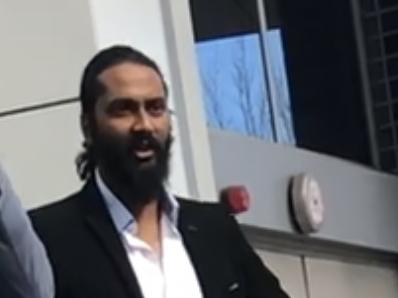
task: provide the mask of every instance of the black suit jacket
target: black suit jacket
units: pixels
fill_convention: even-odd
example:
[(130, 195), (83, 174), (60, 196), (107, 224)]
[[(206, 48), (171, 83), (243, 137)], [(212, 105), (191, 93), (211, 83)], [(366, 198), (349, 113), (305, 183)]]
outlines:
[[(90, 180), (81, 191), (61, 201), (33, 211), (30, 213), (34, 227), (46, 247), (54, 270), (56, 285), (56, 298), (143, 298), (140, 288), (133, 270), (128, 260), (126, 252), (102, 198), (94, 182)], [(205, 298), (286, 298), (287, 296), (281, 289), (275, 276), (265, 267), (241, 234), (234, 218), (226, 213), (220, 204), (191, 202), (186, 200), (179, 200), (180, 208), (178, 227), (182, 235), (184, 243), (194, 267)]]

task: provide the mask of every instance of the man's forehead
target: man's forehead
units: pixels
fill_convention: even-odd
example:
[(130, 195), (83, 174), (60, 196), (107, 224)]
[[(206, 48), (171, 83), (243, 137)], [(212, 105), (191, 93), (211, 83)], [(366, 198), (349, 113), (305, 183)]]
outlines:
[(133, 84), (150, 84), (162, 86), (162, 80), (159, 74), (152, 68), (148, 66), (136, 63), (130, 62), (123, 62), (112, 66), (104, 70), (98, 77), (101, 82), (105, 85), (109, 87), (114, 86), (123, 86)]

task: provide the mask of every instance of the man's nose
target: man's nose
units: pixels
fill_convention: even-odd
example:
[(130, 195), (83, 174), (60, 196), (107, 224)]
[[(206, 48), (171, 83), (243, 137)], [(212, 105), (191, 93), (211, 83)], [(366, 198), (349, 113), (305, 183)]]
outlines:
[(141, 106), (139, 110), (138, 112), (137, 110), (137, 115), (136, 120), (132, 128), (135, 131), (152, 131), (153, 129), (153, 125), (151, 117), (145, 109), (145, 108)]

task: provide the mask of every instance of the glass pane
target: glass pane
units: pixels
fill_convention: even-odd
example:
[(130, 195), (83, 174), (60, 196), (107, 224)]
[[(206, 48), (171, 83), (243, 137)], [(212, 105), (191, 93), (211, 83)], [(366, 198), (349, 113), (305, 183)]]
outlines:
[(385, 128), (387, 129), (382, 129), (378, 131), (378, 137), (379, 145), (383, 148), (393, 146), (394, 142), (393, 141), (393, 133), (392, 128)]
[(384, 78), (384, 65), (382, 61), (376, 61), (378, 62), (373, 62), (369, 64), (368, 69), (369, 67), (369, 74), (371, 81), (376, 82)]
[[(388, 74), (391, 78), (392, 77), (398, 76), (398, 57), (390, 59), (387, 60), (387, 68)], [(398, 34), (397, 36), (397, 42), (398, 40)]]
[(376, 0), (364, 0), (360, 1), (360, 4), (363, 11), (367, 12), (371, 12), (375, 9), (375, 5), (374, 1)]
[(377, 107), (375, 110), (375, 118), (378, 125), (381, 126), (390, 124), (390, 119), (389, 108), (388, 106), (385, 106), (381, 107)]
[(366, 40), (367, 50), (368, 59), (372, 60), (373, 59), (378, 58), (382, 56), (381, 45), (380, 38), (369, 38)]
[(390, 171), (396, 169), (397, 165), (396, 158), (396, 154), (394, 150), (388, 150), (390, 151), (385, 151), (380, 154), (381, 160), (381, 164), (382, 168), (388, 171)]
[(397, 5), (398, 4), (396, 0), (379, 0), (379, 4), (381, 8), (389, 8)]
[(393, 11), (386, 13), (382, 14), (381, 18), (383, 30), (386, 31), (398, 30), (398, 10), (393, 10)]
[(383, 81), (382, 83), (376, 83), (371, 86), (372, 90), (372, 94), (375, 102), (378, 103), (385, 103), (387, 100), (387, 93), (386, 86)]
[(281, 30), (277, 29), (267, 32), (266, 41), (266, 46), (269, 53), (270, 60), (269, 62), (271, 70), (271, 79), (275, 88), (275, 97), (274, 106), (275, 118), (277, 135), (279, 143), (288, 143), (292, 144), (295, 143), (295, 139), (292, 116), (291, 101), (289, 91), (288, 80), (286, 72), (285, 60), (282, 41)]
[(365, 34), (368, 36), (374, 36), (378, 34), (379, 30), (378, 26), (377, 17), (370, 17), (366, 19), (364, 19), (363, 23)]
[(272, 141), (273, 136), (270, 118), (270, 106), (268, 101), (264, 78), (264, 72), (261, 53), (260, 39), (258, 33), (200, 42), (197, 46), (197, 52), (202, 83), (208, 124), (213, 127), (231, 130), (252, 136), (260, 137)]
[(397, 124), (398, 122), (398, 103), (394, 103), (393, 106), (392, 111), (393, 109), (393, 115), (394, 119), (393, 122)]
[(396, 55), (398, 52), (398, 35), (396, 34), (394, 35), (392, 35), (385, 37), (384, 41), (385, 45), (385, 49), (386, 55)]
[[(391, 96), (393, 99), (398, 100), (398, 79), (391, 81), (390, 84)], [(396, 118), (397, 119), (398, 121), (398, 118)]]

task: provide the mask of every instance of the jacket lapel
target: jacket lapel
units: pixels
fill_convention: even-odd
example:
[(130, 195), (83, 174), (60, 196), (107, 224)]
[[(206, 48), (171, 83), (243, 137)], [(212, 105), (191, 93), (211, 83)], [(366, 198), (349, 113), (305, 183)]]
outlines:
[(100, 244), (105, 250), (107, 255), (112, 261), (116, 270), (119, 274), (121, 279), (126, 287), (130, 297), (143, 298), (138, 282), (129, 262), (125, 249), (111, 218), (100, 193), (97, 188), (94, 181), (91, 179), (82, 190), (82, 199), (85, 216), (88, 226), (96, 236)]
[(217, 259), (212, 250), (208, 239), (205, 234), (204, 228), (198, 216), (195, 212), (191, 212), (190, 208), (182, 201), (180, 201), (180, 210), (178, 227), (182, 236), (184, 244), (194, 267), (201, 287), (204, 298), (217, 298), (222, 297), (222, 293), (220, 293), (220, 277), (218, 273), (214, 271), (217, 266)]

